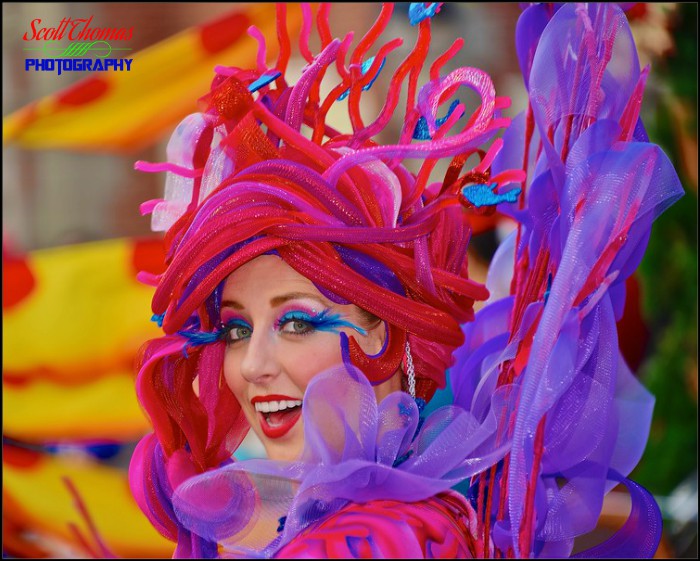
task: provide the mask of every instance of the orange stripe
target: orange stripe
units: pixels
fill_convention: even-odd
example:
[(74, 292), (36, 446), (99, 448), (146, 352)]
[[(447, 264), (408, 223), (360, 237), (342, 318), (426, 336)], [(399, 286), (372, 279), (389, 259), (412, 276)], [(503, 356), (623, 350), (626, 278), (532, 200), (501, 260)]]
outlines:
[(51, 366), (41, 365), (33, 368), (20, 370), (4, 369), (2, 374), (3, 384), (19, 387), (41, 380), (49, 381), (64, 386), (80, 385), (86, 382), (93, 381), (124, 372), (132, 373), (135, 378), (136, 373), (134, 355), (131, 353), (118, 356), (109, 356), (90, 362), (69, 364), (58, 368)]

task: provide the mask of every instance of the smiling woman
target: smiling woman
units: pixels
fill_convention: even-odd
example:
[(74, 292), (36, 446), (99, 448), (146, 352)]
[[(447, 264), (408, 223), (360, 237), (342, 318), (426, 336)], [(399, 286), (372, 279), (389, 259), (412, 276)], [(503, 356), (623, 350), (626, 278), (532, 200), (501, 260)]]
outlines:
[[(298, 50), (307, 63), (295, 85), (286, 83), (291, 46), (285, 26), (286, 4), (277, 5), (279, 55), (273, 67), (267, 67), (267, 46), (256, 28), (248, 30), (259, 43), (256, 69), (217, 67), (210, 92), (200, 99), (200, 111), (182, 121), (169, 141), (167, 164), (136, 163), (141, 171), (168, 171), (165, 199), (144, 203), (155, 230), (166, 231), (167, 269), (161, 276), (140, 275), (155, 287), (151, 311), (166, 335), (143, 346), (136, 389), (155, 431), (140, 442), (131, 461), (130, 484), (139, 506), (163, 535), (177, 542), (176, 557), (568, 557), (576, 537), (595, 529), (604, 495), (619, 482), (628, 488), (634, 505), (628, 522), (614, 537), (589, 552), (597, 557), (652, 556), (659, 542), (660, 513), (651, 495), (626, 477), (638, 461), (647, 438), (653, 399), (633, 377), (618, 351), (616, 322), (624, 303), (624, 283), (643, 255), (652, 220), (682, 193), (675, 172), (663, 153), (649, 142), (638, 116), (646, 73), (640, 71), (624, 14), (617, 5), (534, 5), (524, 10), (516, 37), (530, 103), (526, 112), (512, 121), (500, 115), (508, 106), (484, 71), (468, 67), (443, 71), (463, 42), (460, 38), (429, 66), (429, 79), (420, 82), (430, 45), (431, 22), (441, 4), (411, 4), (407, 15), (417, 30), (416, 42), (388, 80), (385, 104), (373, 121), (365, 121), (360, 102), (402, 41), (393, 39), (368, 56), (389, 24), (394, 6), (386, 3), (374, 23), (351, 52), (352, 34), (334, 40), (328, 25), (329, 5), (305, 6)], [(489, 273), (492, 291), (468, 278), (467, 249), (474, 218), (497, 209), (520, 224), (498, 250)], [(233, 461), (232, 456), (250, 428), (263, 442), (268, 458)], [(402, 126), (393, 144), (376, 143), (398, 107), (400, 95), (406, 95)], [(446, 384), (448, 367), (453, 401), (427, 414), (426, 403)], [(328, 113), (339, 103), (347, 104), (350, 132), (337, 131)], [(458, 98), (467, 88), (480, 101), (471, 116)], [(309, 45), (315, 20), (321, 52), (314, 56)], [(474, 302), (491, 300), (475, 317)], [(408, 170), (408, 159), (420, 162), (416, 173)]]
[[(275, 255), (262, 255), (245, 264), (231, 274), (225, 282), (222, 294), (221, 315), (226, 344), (223, 372), (226, 382), (240, 404), (248, 422), (265, 447), (268, 457), (275, 460), (293, 460), (300, 457), (304, 443), (303, 422), (299, 422), (304, 393), (310, 381), (318, 374), (342, 362), (341, 350), (337, 342), (339, 333), (355, 336), (363, 352), (372, 356), (381, 350), (385, 337), (384, 325), (376, 318), (372, 325), (367, 322), (367, 318), (357, 306), (336, 304), (324, 297), (311, 281), (295, 271)], [(379, 401), (391, 392), (401, 390), (399, 370), (390, 379), (374, 387)]]

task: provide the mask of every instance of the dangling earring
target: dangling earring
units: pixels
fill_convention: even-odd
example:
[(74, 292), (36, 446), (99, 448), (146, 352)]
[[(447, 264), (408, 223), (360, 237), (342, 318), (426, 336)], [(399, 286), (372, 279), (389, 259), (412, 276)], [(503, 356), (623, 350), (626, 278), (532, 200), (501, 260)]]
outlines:
[(415, 376), (415, 370), (411, 353), (410, 345), (407, 339), (405, 346), (405, 355), (406, 353), (405, 361), (408, 384), (409, 393), (414, 400), (416, 398), (415, 383), (416, 383)]

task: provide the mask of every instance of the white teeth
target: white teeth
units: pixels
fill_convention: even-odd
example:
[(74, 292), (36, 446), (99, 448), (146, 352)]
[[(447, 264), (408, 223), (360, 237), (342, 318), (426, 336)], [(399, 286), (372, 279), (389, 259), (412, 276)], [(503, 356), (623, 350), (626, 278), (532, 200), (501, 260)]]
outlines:
[(299, 406), (302, 404), (302, 400), (281, 400), (277, 401), (269, 401), (257, 402), (254, 404), (255, 410), (260, 412), (267, 413), (281, 411), (291, 408)]

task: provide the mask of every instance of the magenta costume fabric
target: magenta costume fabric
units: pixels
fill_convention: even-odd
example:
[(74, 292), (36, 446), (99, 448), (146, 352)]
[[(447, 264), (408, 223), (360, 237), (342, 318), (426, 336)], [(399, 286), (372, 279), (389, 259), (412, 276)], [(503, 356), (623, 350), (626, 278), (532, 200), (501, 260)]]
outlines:
[(301, 534), (276, 554), (276, 558), (373, 558), (416, 559), (427, 558), (454, 559), (474, 557), (475, 549), (470, 539), (474, 518), (473, 510), (458, 493), (451, 492), (421, 502), (409, 503), (398, 501), (374, 501), (364, 504), (350, 504), (309, 531)]
[[(157, 433), (142, 440), (133, 458), (130, 481), (139, 505), (163, 534), (178, 542), (177, 556), (266, 558), (277, 557), (570, 557), (575, 539), (595, 529), (605, 494), (620, 482), (629, 489), (633, 509), (626, 524), (608, 540), (577, 557), (652, 557), (660, 541), (661, 515), (651, 494), (627, 478), (641, 457), (648, 436), (654, 400), (629, 370), (619, 351), (616, 322), (623, 312), (625, 282), (641, 261), (654, 219), (683, 194), (671, 161), (648, 139), (639, 115), (647, 69), (641, 70), (623, 9), (613, 4), (535, 4), (524, 8), (516, 30), (517, 51), (529, 100), (528, 109), (511, 122), (499, 115), (508, 103), (497, 96), (486, 73), (465, 67), (440, 78), (440, 63), (431, 67), (431, 81), (420, 88), (413, 73), (408, 80), (416, 105), (409, 103), (399, 144), (382, 146), (365, 143), (387, 124), (410, 63), (396, 71), (383, 113), (366, 128), (358, 119), (360, 91), (371, 87), (393, 42), (365, 60), (366, 44), (352, 55), (353, 71), (319, 107), (348, 98), (354, 137), (327, 131), (337, 159), (297, 135), (306, 116), (301, 104), (330, 63), (347, 55), (347, 41), (324, 39), (322, 53), (311, 57), (299, 83), (276, 99), (263, 92), (285, 72), (260, 63), (256, 72), (220, 68), (218, 80), (237, 77), (226, 94), (239, 100), (244, 112), (212, 94), (213, 104), (231, 123), (206, 112), (187, 117), (171, 140), (168, 164), (140, 164), (141, 170), (170, 171), (164, 200), (147, 204), (157, 230), (167, 230), (172, 245), (169, 270), (155, 283), (154, 314), (168, 335), (145, 356), (138, 384), (140, 400), (148, 405), (159, 391), (168, 394), (169, 416), (152, 407)], [(302, 412), (306, 448), (298, 462), (229, 459), (247, 429), (236, 404), (216, 390), (224, 346), (217, 325), (217, 292), (231, 270), (259, 254), (277, 253), (337, 303), (353, 302), (385, 319), (389, 335), (379, 358), (361, 358), (349, 337), (339, 336), (345, 362), (315, 377), (305, 391)], [(516, 220), (518, 228), (499, 248), (490, 266), (486, 290), (463, 276), (469, 227), (464, 215), (493, 207)], [(396, 371), (406, 340), (417, 350), (421, 394), (428, 400), (448, 369), (454, 402), (425, 415), (425, 401), (397, 391), (377, 404), (372, 387)], [(460, 85), (478, 92), (483, 103), (458, 134), (446, 136), (465, 111), (461, 103), (440, 107)], [(409, 18), (421, 27), (412, 59), (430, 40), (426, 21), (440, 9), (434, 4), (411, 4)], [(204, 394), (191, 419), (176, 409), (190, 397), (195, 362)], [(274, 156), (283, 144), (316, 158), (320, 171)], [(235, 136), (252, 138), (270, 113), (285, 121), (266, 120), (267, 138), (255, 140), (258, 152), (251, 157)], [(426, 185), (428, 173), (439, 157), (453, 160), (442, 184)], [(429, 161), (416, 178), (399, 164), (406, 157)], [(467, 155), (480, 153), (481, 164), (459, 177)], [(459, 506), (451, 489), (467, 485), (466, 500)], [(472, 301), (488, 297), (487, 305), (473, 315)], [(224, 429), (215, 423), (224, 413), (232, 419)], [(301, 46), (308, 37), (310, 17), (305, 18)], [(265, 184), (260, 177), (280, 177), (280, 184)], [(407, 310), (426, 320), (419, 327)], [(503, 128), (502, 138), (482, 147)], [(371, 192), (370, 203), (357, 194)], [(367, 281), (371, 292), (355, 285)]]

